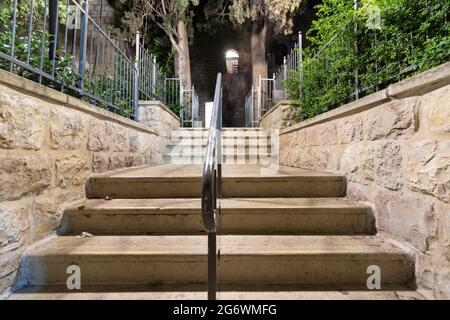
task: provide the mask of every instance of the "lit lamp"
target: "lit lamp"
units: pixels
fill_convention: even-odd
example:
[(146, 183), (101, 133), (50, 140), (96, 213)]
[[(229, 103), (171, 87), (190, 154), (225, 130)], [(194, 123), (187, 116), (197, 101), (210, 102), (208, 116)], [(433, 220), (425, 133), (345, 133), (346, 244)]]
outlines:
[(234, 73), (238, 73), (239, 54), (238, 53), (236, 50), (228, 50), (225, 55), (226, 61), (227, 72), (231, 74)]

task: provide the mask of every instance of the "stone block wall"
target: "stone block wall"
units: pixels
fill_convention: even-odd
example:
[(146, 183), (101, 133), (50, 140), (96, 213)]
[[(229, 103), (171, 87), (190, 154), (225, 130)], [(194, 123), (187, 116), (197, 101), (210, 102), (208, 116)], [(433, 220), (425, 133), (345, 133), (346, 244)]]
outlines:
[[(180, 126), (180, 118), (160, 101), (140, 101), (136, 115), (136, 120), (140, 123), (145, 125), (155, 130), (160, 134), (157, 138), (158, 144), (158, 156), (159, 156), (165, 153), (165, 146), (169, 143), (172, 131)], [(160, 158), (156, 160), (160, 161)]]
[(280, 165), (328, 170), (345, 174), (348, 182), (348, 197), (365, 202), (372, 206), (378, 230), (397, 241), (416, 255), (416, 276), (419, 289), (431, 294), (436, 298), (450, 298), (450, 62), (435, 69), (399, 83), (368, 97), (282, 130), (280, 138)]
[(293, 102), (289, 101), (280, 101), (263, 115), (260, 121), (260, 127), (268, 129), (282, 129), (294, 125), (297, 121), (297, 113), (299, 106)]
[[(149, 121), (155, 114), (148, 114), (146, 124), (141, 124), (88, 104), (77, 99), (27, 80), (0, 69), (0, 298), (14, 282), (21, 255), (28, 245), (53, 233), (59, 225), (65, 208), (85, 196), (84, 184), (90, 174), (158, 162), (171, 132), (170, 128), (179, 126), (179, 119), (161, 106), (156, 122)], [(159, 119), (163, 124), (157, 126)]]

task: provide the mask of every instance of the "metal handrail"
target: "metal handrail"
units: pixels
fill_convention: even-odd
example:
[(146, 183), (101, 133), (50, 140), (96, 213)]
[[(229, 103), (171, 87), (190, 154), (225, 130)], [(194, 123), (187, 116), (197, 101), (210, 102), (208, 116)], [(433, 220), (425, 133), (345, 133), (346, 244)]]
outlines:
[(222, 175), (221, 160), (222, 156), (221, 153), (222, 107), (222, 87), (221, 85), (222, 77), (221, 73), (218, 73), (215, 89), (214, 99), (209, 132), (208, 141), (205, 158), (203, 166), (202, 185), (202, 194), (201, 198), (202, 208), (203, 223), (208, 235), (208, 300), (216, 300), (216, 268), (217, 264), (216, 243), (216, 236), (219, 210), (217, 205), (217, 201), (221, 193), (221, 179)]

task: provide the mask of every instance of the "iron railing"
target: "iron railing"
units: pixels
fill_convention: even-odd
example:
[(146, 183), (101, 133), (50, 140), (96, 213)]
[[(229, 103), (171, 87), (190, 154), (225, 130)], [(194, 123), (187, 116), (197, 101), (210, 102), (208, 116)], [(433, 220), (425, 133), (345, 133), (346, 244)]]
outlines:
[(258, 79), (258, 84), (255, 89), (252, 85), (252, 88), (247, 95), (245, 99), (245, 125), (248, 127), (253, 127), (258, 126), (260, 120), (263, 115), (274, 105), (275, 99), (275, 74), (273, 78), (264, 78), (260, 75)]
[(273, 76), (274, 80), (273, 95), (274, 100), (278, 100), (289, 99), (289, 94), (285, 89), (283, 84), (286, 79), (288, 75), (292, 70), (296, 70), (301, 66), (303, 59), (303, 54), (302, 50), (303, 46), (303, 41), (302, 32), (298, 32), (298, 40), (290, 50), (288, 55), (283, 58), (283, 63), (277, 70)]
[(284, 87), (284, 83), (288, 76), (289, 72), (296, 70), (302, 65), (303, 58), (302, 47), (302, 33), (298, 32), (298, 41), (290, 51), (288, 55), (284, 57), (283, 65), (278, 68), (276, 73), (273, 74), (272, 78), (265, 78), (259, 75), (258, 82), (247, 95), (245, 99), (245, 113), (246, 121), (245, 125), (248, 127), (253, 126), (258, 126), (261, 118), (276, 102), (282, 100), (290, 98), (288, 93)]
[(182, 107), (181, 111), (183, 122), (185, 126), (192, 126), (190, 127), (201, 126), (199, 123), (200, 120), (199, 99), (193, 84), (190, 89), (183, 89), (183, 97), (182, 95), (183, 100), (181, 105)]
[(197, 122), (195, 121), (199, 121), (200, 113), (199, 99), (193, 84), (190, 88), (186, 88), (183, 84), (180, 78), (164, 78), (164, 85), (161, 96), (161, 101), (162, 101), (173, 110), (179, 114), (182, 127), (188, 126), (189, 127), (194, 127)]
[(220, 210), (218, 206), (218, 199), (221, 195), (222, 164), (222, 145), (221, 141), (222, 119), (222, 76), (219, 72), (217, 76), (211, 120), (207, 145), (203, 167), (202, 184), (202, 214), (204, 227), (208, 234), (208, 299), (212, 300), (216, 299), (217, 254), (216, 237), (217, 227)]
[(256, 113), (254, 107), (255, 106), (257, 102), (255, 101), (257, 96), (256, 91), (253, 86), (252, 87), (247, 95), (245, 99), (245, 126), (248, 127), (253, 127), (258, 126), (258, 123), (256, 117)]
[(155, 57), (151, 55), (145, 47), (139, 32), (137, 32), (136, 37), (136, 49), (135, 62), (136, 68), (138, 72), (139, 95), (139, 99), (144, 100), (159, 98), (162, 96), (161, 88), (163, 87), (165, 76), (157, 62)]
[(124, 42), (112, 39), (109, 33), (105, 32), (89, 15), (89, 5), (87, 0), (80, 2), (73, 0), (60, 1), (56, 0), (2, 0), (1, 9), (4, 14), (3, 18), (11, 16), (11, 21), (1, 21), (0, 27), (2, 35), (0, 39), (0, 67), (16, 73), (22, 76), (70, 94), (82, 97), (112, 111), (133, 118), (137, 103), (136, 80), (137, 68), (127, 53), (128, 45)]

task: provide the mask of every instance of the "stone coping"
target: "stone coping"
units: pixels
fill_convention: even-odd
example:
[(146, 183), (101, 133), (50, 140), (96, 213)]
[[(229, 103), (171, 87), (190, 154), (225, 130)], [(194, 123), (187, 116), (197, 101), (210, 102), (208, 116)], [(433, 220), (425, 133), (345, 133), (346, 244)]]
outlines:
[(180, 118), (169, 108), (163, 103), (161, 101), (157, 100), (152, 100), (154, 101), (148, 100), (139, 100), (139, 101), (138, 105), (141, 106), (151, 105), (149, 106), (157, 105), (162, 109), (168, 113), (174, 118), (178, 121), (180, 121)]
[(132, 128), (139, 131), (159, 136), (158, 132), (152, 129), (147, 126), (134, 121), (83, 101), (77, 98), (37, 83), (31, 80), (27, 79), (5, 70), (0, 69), (0, 83), (6, 86), (14, 88), (26, 93), (37, 97), (41, 99), (49, 100), (63, 105), (69, 108), (74, 109), (92, 115), (97, 118), (117, 123), (126, 127)]
[(271, 113), (276, 110), (279, 106), (284, 105), (299, 105), (299, 103), (295, 100), (280, 100), (261, 117), (260, 122), (264, 119)]
[(322, 123), (359, 113), (393, 100), (416, 96), (420, 96), (450, 84), (450, 61), (439, 66), (389, 86), (385, 89), (372, 94), (360, 99), (301, 122), (281, 130), (279, 135), (283, 135)]

